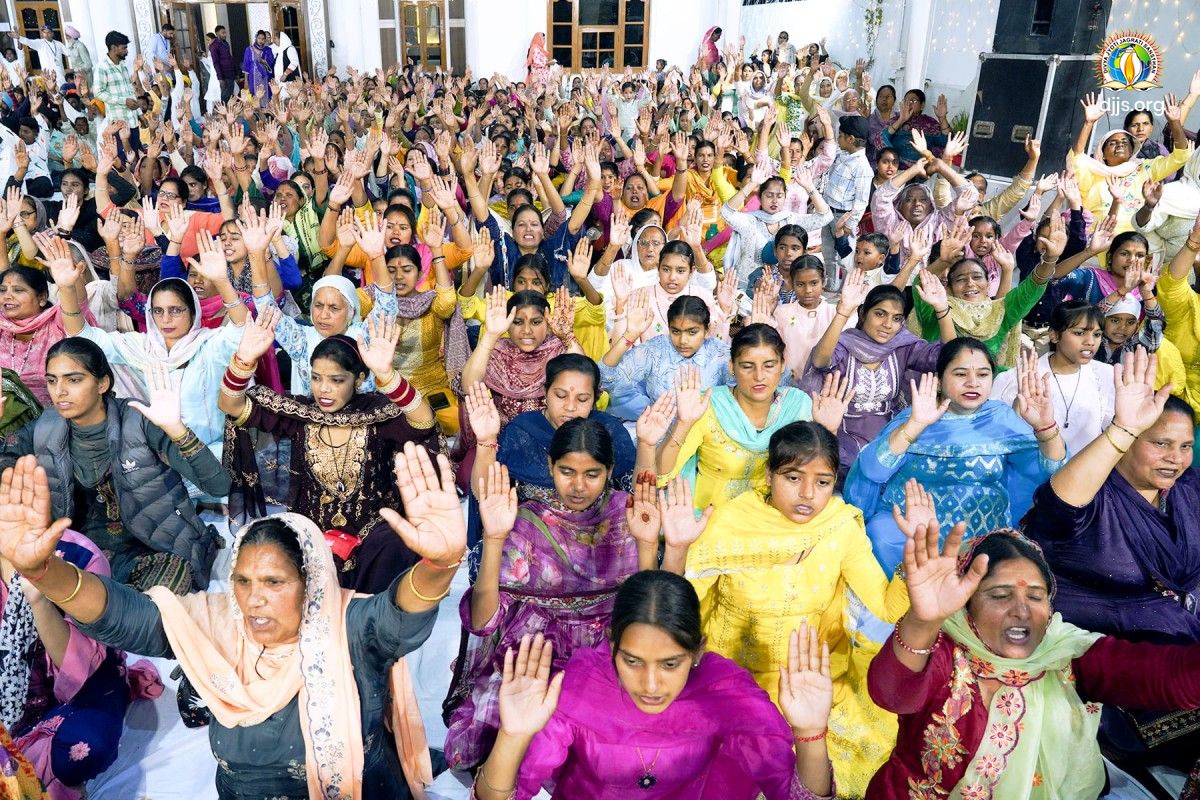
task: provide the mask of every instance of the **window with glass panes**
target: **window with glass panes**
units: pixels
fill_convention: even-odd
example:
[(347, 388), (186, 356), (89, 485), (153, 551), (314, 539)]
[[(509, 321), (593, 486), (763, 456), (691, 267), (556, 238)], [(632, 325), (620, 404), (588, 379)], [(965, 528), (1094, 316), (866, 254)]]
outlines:
[(566, 69), (596, 69), (606, 65), (616, 69), (645, 67), (647, 63), (649, 12), (649, 0), (548, 0), (548, 48), (553, 58)]

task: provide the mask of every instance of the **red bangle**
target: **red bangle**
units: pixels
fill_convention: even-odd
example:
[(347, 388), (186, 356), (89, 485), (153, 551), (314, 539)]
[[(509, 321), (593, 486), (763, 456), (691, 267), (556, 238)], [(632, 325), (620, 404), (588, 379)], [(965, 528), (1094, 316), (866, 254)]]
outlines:
[(476, 445), (478, 447), (483, 447), (491, 449), (498, 451), (499, 447), (498, 442), (482, 443), (484, 442), (477, 442)]
[(818, 734), (810, 737), (806, 737), (794, 735), (794, 740), (799, 743), (811, 743), (823, 740), (827, 735), (827, 728)]
[(48, 556), (44, 562), (41, 569), (37, 575), (28, 575), (28, 574), (21, 576), (35, 583), (43, 578), (47, 573), (50, 563), (50, 559)]
[(636, 346), (636, 341), (625, 337), (621, 337), (628, 348), (632, 348)]
[(1035, 435), (1048, 431), (1056, 427), (1058, 423), (1055, 421), (1049, 425), (1042, 428), (1035, 428), (1034, 431)]
[(913, 655), (920, 656), (928, 656), (932, 654), (939, 644), (943, 636), (943, 632), (939, 630), (935, 639), (931, 646), (927, 648), (914, 648), (903, 640), (899, 634), (899, 623), (897, 623), (892, 635), (896, 643), (905, 651)]

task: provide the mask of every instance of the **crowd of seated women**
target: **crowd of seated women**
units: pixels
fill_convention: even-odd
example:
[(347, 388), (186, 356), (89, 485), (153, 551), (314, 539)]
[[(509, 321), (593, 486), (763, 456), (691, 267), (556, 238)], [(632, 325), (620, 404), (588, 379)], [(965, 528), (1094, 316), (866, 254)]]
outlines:
[[(140, 655), (179, 662), (175, 692), (185, 725), (208, 729), (220, 800), (420, 798), (447, 767), (479, 800), (554, 798), (1097, 798), (1108, 790), (1106, 759), (1157, 791), (1150, 768), (1177, 770), (1187, 798), (1200, 797), (1200, 484), (1191, 462), (1200, 409), (1200, 159), (1183, 128), (1200, 89), (1165, 101), (1163, 142), (1148, 111), (1110, 126), (1103, 97), (1082, 98), (1085, 121), (1061, 175), (1039, 175), (1040, 142), (1016, 143), (1027, 164), (1001, 192), (958, 167), (966, 137), (951, 130), (946, 101), (873, 83), (862, 65), (840, 70), (822, 43), (798, 50), (783, 32), (759, 54), (728, 46), (712, 28), (692, 66), (568, 76), (531, 43), (526, 81), (388, 70), (266, 82), (198, 112), (189, 78), (171, 65), (125, 64), (124, 37), (110, 35), (103, 71), (124, 70), (136, 90), (125, 109), (98, 102), (87, 86), (13, 85), (0, 70), (2, 98), (58, 143), (51, 201), (26, 193), (24, 144), (0, 205), (0, 628), (0, 782), (12, 797), (75, 800), (115, 761), (129, 704), (162, 694), (165, 679)], [(423, 645), (459, 571), (470, 583), (457, 605), (461, 632), (444, 706), (445, 741), (427, 741), (406, 656)], [(96, 127), (95, 135), (65, 132), (66, 107)]]

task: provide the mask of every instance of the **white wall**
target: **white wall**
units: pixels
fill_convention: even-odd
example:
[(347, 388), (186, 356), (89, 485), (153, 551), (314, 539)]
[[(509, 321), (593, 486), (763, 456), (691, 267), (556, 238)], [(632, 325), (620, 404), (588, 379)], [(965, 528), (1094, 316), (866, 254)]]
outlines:
[(381, 65), (379, 12), (377, 0), (331, 0), (327, 4), (328, 35), (333, 44), (330, 64), (338, 68), (338, 74), (344, 78), (347, 74), (346, 67), (350, 66), (360, 71), (373, 70)]

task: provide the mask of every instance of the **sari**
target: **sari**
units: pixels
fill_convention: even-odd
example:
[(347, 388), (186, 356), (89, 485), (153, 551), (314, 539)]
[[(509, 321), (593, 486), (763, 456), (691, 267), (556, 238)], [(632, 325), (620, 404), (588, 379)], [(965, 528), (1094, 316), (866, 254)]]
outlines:
[[(358, 685), (351, 660), (345, 614), (355, 593), (339, 587), (331, 553), (315, 523), (299, 514), (287, 513), (272, 516), (294, 531), (303, 555), (305, 591), (298, 645), (265, 659), (264, 648), (254, 643), (246, 633), (246, 623), (231, 589), (224, 593), (196, 593), (180, 597), (158, 587), (147, 592), (158, 609), (165, 634), (186, 676), (215, 719), (227, 728), (257, 725), (283, 709), (299, 694), (299, 720), (306, 751), (304, 767), (310, 797), (359, 800), (365, 759)], [(408, 770), (429, 758), (417, 750), (403, 761), (411, 784), (414, 773)], [(231, 564), (235, 564), (247, 527), (236, 535)]]
[[(516, 416), (504, 429), (500, 436), (496, 460), (508, 466), (510, 478), (516, 482), (519, 499), (524, 500), (534, 499), (549, 503), (555, 496), (553, 479), (550, 473), (548, 452), (555, 430), (542, 411), (529, 411)], [(620, 419), (602, 411), (594, 410), (587, 416), (603, 425), (612, 438), (615, 460), (610, 482), (613, 487), (628, 492), (632, 486), (632, 474), (636, 459), (636, 448)]]
[(720, 53), (715, 41), (712, 37), (718, 26), (712, 26), (704, 34), (698, 51), (697, 64), (701, 69), (710, 70), (720, 61)]
[(44, 790), (32, 766), (13, 741), (11, 735), (4, 727), (0, 725), (0, 800), (48, 800), (48, 796)]
[(697, 541), (688, 550), (685, 576), (694, 584), (701, 599), (702, 628), (707, 649), (731, 659), (750, 671), (760, 687), (778, 703), (779, 668), (787, 665), (789, 634), (804, 621), (820, 630), (821, 639), (829, 644), (835, 697), (829, 725), (829, 746), (839, 789), (847, 796), (860, 796), (874, 772), (884, 763), (895, 742), (896, 718), (876, 707), (867, 694), (865, 673), (880, 645), (848, 630), (848, 590), (853, 592), (873, 615), (892, 624), (909, 608), (905, 581), (885, 575), (872, 554), (860, 510), (835, 497), (806, 524), (794, 523), (766, 501), (763, 492), (749, 490), (718, 509)]
[(550, 56), (545, 45), (546, 37), (544, 32), (536, 32), (528, 49), (526, 62), (527, 70), (526, 85), (531, 86), (544, 85), (549, 77), (549, 66)]
[(874, 552), (885, 572), (891, 572), (901, 562), (905, 538), (892, 517), (893, 504), (904, 508), (904, 486), (909, 478), (916, 478), (933, 498), (938, 519), (965, 523), (967, 540), (1018, 522), (1031, 506), (1034, 491), (1066, 462), (1049, 460), (1042, 455), (1031, 427), (1011, 407), (991, 399), (971, 414), (946, 414), (924, 430), (902, 455), (891, 452), (889, 441), (891, 434), (911, 417), (911, 408), (903, 409), (861, 452), (849, 471), (843, 494), (846, 501), (863, 510)]
[(637, 545), (625, 524), (626, 492), (606, 491), (592, 506), (582, 511), (568, 511), (558, 503), (524, 502), (504, 546), (499, 577), (499, 601), (496, 613), (482, 627), (474, 628), (471, 617), (472, 590), (468, 590), (459, 604), (463, 627), (471, 635), (455, 666), (455, 676), (443, 710), (448, 728), (444, 754), (452, 768), (463, 769), (482, 763), (490, 751), (499, 727), (498, 694), (505, 651), (517, 645), (523, 635), (541, 632), (554, 646), (554, 670), (561, 670), (576, 649), (595, 647), (604, 640), (618, 586), (638, 569)]

